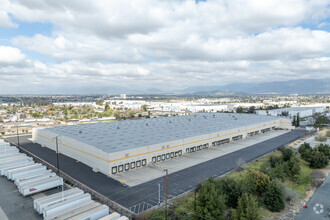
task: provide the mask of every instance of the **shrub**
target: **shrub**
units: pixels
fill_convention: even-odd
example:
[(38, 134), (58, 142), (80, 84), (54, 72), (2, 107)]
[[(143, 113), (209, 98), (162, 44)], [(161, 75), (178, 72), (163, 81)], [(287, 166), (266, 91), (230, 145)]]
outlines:
[(269, 161), (271, 167), (273, 168), (277, 165), (275, 164), (282, 163), (282, 161), (281, 157), (277, 156), (270, 156)]
[(316, 149), (320, 152), (321, 152), (330, 159), (330, 146), (325, 144), (320, 144)]
[(324, 155), (325, 154), (316, 150), (313, 150), (310, 156), (310, 160), (309, 160), (311, 169), (312, 168), (323, 168), (327, 166), (329, 161), (328, 157)]
[(324, 142), (328, 139), (327, 138), (326, 136), (319, 135), (321, 136), (317, 136), (313, 139), (316, 141), (320, 142)]
[(196, 203), (196, 213), (197, 213), (207, 219), (222, 219), (222, 217), (223, 213), (226, 208), (225, 201), (226, 203), (226, 196), (220, 193), (216, 183), (213, 178), (209, 178), (209, 180), (202, 184), (197, 194)]
[(267, 189), (267, 190), (264, 195), (264, 203), (269, 210), (273, 212), (278, 212), (284, 209), (285, 208), (284, 193), (282, 188), (280, 184), (276, 181), (272, 181)]
[(300, 173), (300, 166), (299, 159), (297, 157), (293, 156), (290, 160), (286, 162), (284, 166), (285, 172), (287, 175), (287, 176), (291, 177), (295, 179)]
[(257, 220), (261, 219), (259, 211), (259, 209), (256, 197), (253, 196), (249, 194), (244, 193), (239, 199), (238, 202), (238, 206), (236, 210), (237, 211), (233, 213), (232, 219), (237, 220)]
[(330, 123), (328, 118), (327, 117), (327, 116), (322, 115), (320, 116), (316, 119), (316, 120), (314, 124), (314, 127), (316, 127), (320, 128), (325, 127)]
[(230, 178), (226, 177), (226, 178), (221, 179), (219, 183), (219, 187), (221, 192), (226, 195), (227, 198), (226, 205), (230, 207), (236, 208), (239, 197), (242, 195), (243, 191), (242, 187), (241, 186), (237, 181), (232, 178)]
[(300, 153), (302, 158), (307, 161), (309, 160), (310, 153), (312, 152), (312, 149), (308, 143), (305, 143), (301, 145), (300, 146), (298, 149), (299, 154)]
[(283, 161), (289, 161), (293, 155), (293, 151), (289, 148), (285, 148), (281, 149), (281, 150)]
[(286, 177), (285, 169), (284, 168), (284, 164), (277, 164), (276, 167), (270, 169), (269, 174), (269, 175), (272, 180), (279, 179), (282, 181), (284, 181)]
[(253, 175), (245, 175), (241, 181), (240, 184), (242, 188), (243, 192), (251, 194), (255, 194), (257, 192), (256, 183), (253, 177), (251, 176)]
[(255, 181), (255, 183), (257, 191), (258, 192), (261, 194), (266, 191), (268, 186), (270, 182), (270, 177), (266, 174), (260, 172), (256, 170), (252, 170), (250, 173), (250, 174)]

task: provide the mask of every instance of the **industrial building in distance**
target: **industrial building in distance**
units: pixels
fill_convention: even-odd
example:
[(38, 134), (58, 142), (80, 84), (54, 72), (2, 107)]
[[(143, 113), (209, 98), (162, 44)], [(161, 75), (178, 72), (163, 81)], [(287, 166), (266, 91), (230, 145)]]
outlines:
[(59, 152), (90, 166), (95, 172), (101, 172), (109, 176), (128, 171), (142, 168), (153, 163), (158, 163), (188, 154), (214, 147), (251, 136), (264, 133), (274, 129), (292, 129), (291, 120), (281, 117), (263, 116), (251, 114), (202, 113), (183, 116), (163, 117), (148, 119), (120, 121), (101, 123), (72, 125), (46, 128), (33, 129), (33, 141), (40, 144), (41, 146), (56, 150), (55, 137), (58, 137)]
[(286, 116), (290, 117), (297, 116), (298, 114), (300, 115), (298, 116), (303, 118), (312, 116), (316, 113), (321, 113), (325, 112), (325, 107), (319, 106), (315, 107), (295, 107), (278, 109), (264, 110), (256, 110), (256, 114), (259, 115), (279, 116)]

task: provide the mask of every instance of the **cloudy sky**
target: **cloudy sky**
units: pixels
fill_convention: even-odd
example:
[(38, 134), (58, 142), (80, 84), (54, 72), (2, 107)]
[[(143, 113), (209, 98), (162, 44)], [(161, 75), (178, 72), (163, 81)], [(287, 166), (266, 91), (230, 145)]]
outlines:
[(234, 82), (257, 82), (330, 77), (330, 0), (210, 0), (206, 1), (172, 0), (122, 0), (118, 1), (66, 0), (0, 0), (0, 94), (43, 93), (65, 93), (104, 92), (123, 89), (142, 91), (155, 88), (165, 91), (180, 90), (191, 86), (222, 85)]

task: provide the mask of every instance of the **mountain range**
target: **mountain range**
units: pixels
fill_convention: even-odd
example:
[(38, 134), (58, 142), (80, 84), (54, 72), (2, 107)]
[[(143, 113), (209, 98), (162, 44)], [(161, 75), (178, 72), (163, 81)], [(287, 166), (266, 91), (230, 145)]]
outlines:
[(182, 93), (199, 94), (211, 94), (209, 95), (220, 93), (226, 94), (227, 93), (231, 94), (235, 93), (260, 94), (330, 94), (330, 77), (325, 79), (304, 79), (284, 81), (280, 81), (259, 83), (234, 83), (221, 86), (211, 85), (213, 86), (200, 86), (190, 87), (185, 89), (181, 91)]

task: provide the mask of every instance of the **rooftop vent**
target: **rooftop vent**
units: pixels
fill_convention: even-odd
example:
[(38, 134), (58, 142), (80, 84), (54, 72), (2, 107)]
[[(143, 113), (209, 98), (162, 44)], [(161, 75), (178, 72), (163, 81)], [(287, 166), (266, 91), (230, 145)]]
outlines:
[(83, 132), (80, 130), (79, 133), (80, 134)]
[(146, 123), (146, 126), (148, 126), (148, 123)]
[(119, 126), (116, 128), (119, 129)]

